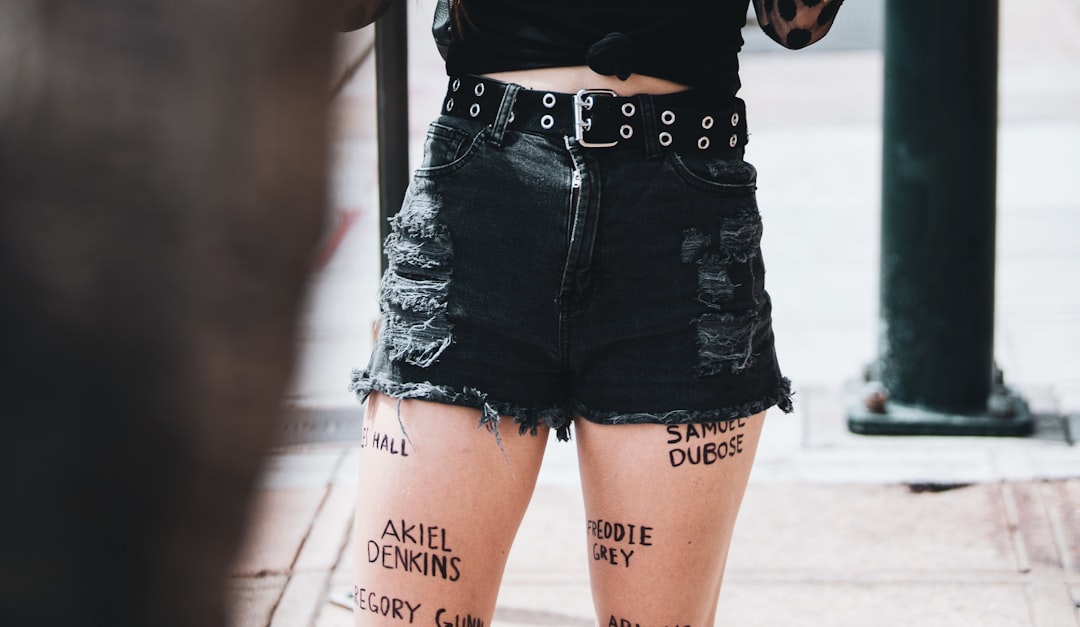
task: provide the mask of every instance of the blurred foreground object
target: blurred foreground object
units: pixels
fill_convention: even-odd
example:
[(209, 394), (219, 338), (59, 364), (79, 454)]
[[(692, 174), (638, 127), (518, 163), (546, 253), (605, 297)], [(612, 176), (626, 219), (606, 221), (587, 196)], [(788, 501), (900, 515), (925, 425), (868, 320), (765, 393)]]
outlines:
[(340, 6), (337, 11), (340, 16), (337, 21), (337, 28), (342, 31), (353, 31), (372, 24), (388, 11), (394, 0), (339, 0)]
[(4, 454), (0, 458), (0, 625), (224, 626), (224, 582), (238, 542), (261, 454), (270, 443), (293, 358), (293, 342), (307, 269), (324, 217), (332, 20), (321, 4), (301, 1), (0, 0), (0, 364)]

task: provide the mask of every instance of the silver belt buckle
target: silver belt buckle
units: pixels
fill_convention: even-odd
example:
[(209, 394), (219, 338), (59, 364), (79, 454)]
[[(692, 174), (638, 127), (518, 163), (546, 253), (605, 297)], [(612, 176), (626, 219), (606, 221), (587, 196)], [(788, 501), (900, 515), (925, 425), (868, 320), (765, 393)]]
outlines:
[(593, 96), (601, 95), (614, 97), (618, 95), (615, 91), (606, 89), (581, 89), (574, 96), (575, 138), (580, 146), (588, 148), (607, 148), (616, 146), (619, 142), (597, 143), (589, 142), (584, 139), (584, 133), (591, 129), (592, 119), (585, 119), (585, 112), (591, 109), (593, 105)]

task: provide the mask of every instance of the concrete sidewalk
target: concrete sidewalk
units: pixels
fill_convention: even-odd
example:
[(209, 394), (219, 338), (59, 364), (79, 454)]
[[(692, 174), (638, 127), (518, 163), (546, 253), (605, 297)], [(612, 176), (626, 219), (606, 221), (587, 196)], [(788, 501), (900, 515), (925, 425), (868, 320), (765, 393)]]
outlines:
[[(762, 447), (736, 530), (717, 624), (853, 626), (950, 625), (1071, 626), (1080, 622), (1080, 459), (1075, 448), (1045, 429), (1042, 438), (1018, 440), (958, 438), (864, 438), (843, 433), (841, 396), (824, 389), (806, 392), (795, 416), (768, 419)], [(233, 585), (235, 625), (342, 626), (350, 625), (349, 534), (359, 451), (346, 443), (283, 447), (270, 457), (246, 550), (236, 566)], [(494, 625), (592, 626), (584, 516), (573, 446), (551, 443), (531, 505), (509, 561)]]
[[(795, 416), (769, 418), (735, 535), (717, 624), (754, 626), (797, 625), (844, 626), (943, 625), (1078, 626), (1080, 616), (1080, 453), (1065, 440), (1061, 422), (1044, 416), (1038, 437), (1026, 439), (935, 438), (867, 438), (846, 433), (841, 393), (820, 387), (804, 391)], [(359, 449), (346, 443), (283, 447), (270, 457), (249, 540), (233, 580), (235, 625), (350, 625), (349, 535)], [(537, 488), (508, 565), (494, 625), (592, 626), (584, 516), (573, 446), (551, 442)]]
[[(717, 625), (957, 625), (1080, 626), (1080, 417), (1080, 186), (1080, 0), (1002, 0), (996, 356), (1008, 380), (1025, 394), (1039, 421), (1036, 436), (1020, 439), (862, 437), (847, 433), (844, 406), (851, 382), (876, 355), (882, 87), (881, 52), (873, 49), (748, 52), (741, 59), (752, 134), (747, 156), (760, 170), (759, 200), (766, 225), (765, 248), (781, 361), (798, 388), (794, 416), (771, 415), (736, 531)], [(333, 194), (338, 224), (315, 275), (302, 342), (302, 360), (290, 401), (295, 409), (281, 448), (272, 452), (232, 584), (236, 626), (350, 625), (349, 532), (359, 450), (347, 440), (357, 432), (360, 410), (346, 390), (349, 370), (365, 363), (376, 309), (378, 228), (374, 131), (374, 78), (369, 62), (342, 92)], [(573, 447), (551, 443), (530, 509), (510, 559), (494, 625), (592, 626), (584, 520)], [(410, 68), (412, 159), (417, 161), (424, 131), (440, 100), (445, 78), (427, 31), (430, 0), (408, 5), (413, 18)]]

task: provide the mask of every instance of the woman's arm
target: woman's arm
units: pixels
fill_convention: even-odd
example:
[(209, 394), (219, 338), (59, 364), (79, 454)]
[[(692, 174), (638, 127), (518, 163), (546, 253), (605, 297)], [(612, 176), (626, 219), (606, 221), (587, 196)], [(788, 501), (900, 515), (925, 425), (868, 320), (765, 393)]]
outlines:
[(824, 37), (830, 28), (843, 0), (754, 0), (755, 11), (761, 28), (774, 40), (789, 49), (798, 49), (803, 48)]

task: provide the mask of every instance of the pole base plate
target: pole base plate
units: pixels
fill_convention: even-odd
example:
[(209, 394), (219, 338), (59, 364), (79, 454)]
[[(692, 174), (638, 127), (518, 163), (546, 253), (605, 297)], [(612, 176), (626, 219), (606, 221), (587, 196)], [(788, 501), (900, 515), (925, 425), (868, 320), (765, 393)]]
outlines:
[(867, 408), (866, 397), (861, 395), (848, 406), (848, 427), (851, 432), (864, 435), (923, 436), (966, 436), (1023, 437), (1031, 435), (1034, 430), (1034, 421), (1028, 405), (1019, 394), (1007, 388), (1002, 388), (994, 392), (988, 405), (991, 409), (982, 414), (968, 415), (945, 413), (895, 402), (890, 400), (878, 405), (873, 411)]

